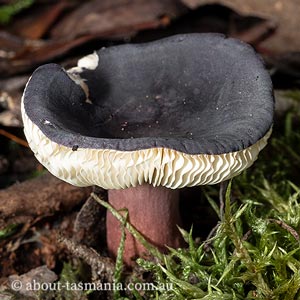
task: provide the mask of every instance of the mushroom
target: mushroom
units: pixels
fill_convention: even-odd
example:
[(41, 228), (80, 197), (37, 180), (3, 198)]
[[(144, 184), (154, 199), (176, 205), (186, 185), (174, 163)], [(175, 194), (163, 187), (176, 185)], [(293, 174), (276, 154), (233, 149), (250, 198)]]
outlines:
[[(108, 201), (117, 209), (128, 208), (130, 222), (150, 241), (164, 252), (167, 246), (174, 247), (184, 246), (176, 225), (182, 225), (178, 206), (179, 188), (219, 183), (234, 177), (253, 164), (259, 153), (266, 145), (271, 132), (274, 106), (271, 80), (260, 58), (250, 46), (240, 41), (217, 34), (185, 34), (173, 36), (149, 43), (114, 46), (102, 49), (79, 60), (78, 66), (66, 71), (57, 64), (43, 65), (34, 72), (25, 89), (22, 101), (22, 112), (26, 138), (37, 159), (55, 176), (76, 186), (96, 185), (108, 190)], [(120, 223), (108, 212), (107, 217), (107, 242), (110, 253), (115, 257), (120, 240)], [(124, 261), (130, 266), (134, 257), (143, 255), (145, 249), (128, 234), (125, 245)]]

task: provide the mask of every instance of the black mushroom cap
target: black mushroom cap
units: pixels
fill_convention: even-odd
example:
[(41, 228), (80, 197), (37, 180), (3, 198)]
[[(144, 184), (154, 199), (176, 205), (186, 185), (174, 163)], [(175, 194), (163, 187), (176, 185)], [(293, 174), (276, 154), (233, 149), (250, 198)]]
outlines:
[[(257, 149), (244, 155), (249, 156), (252, 164), (258, 153), (265, 145), (272, 126), (274, 105), (271, 79), (260, 58), (250, 46), (240, 41), (217, 34), (185, 34), (171, 37), (145, 44), (131, 44), (104, 48), (89, 56), (76, 67), (68, 71), (55, 64), (50, 64), (39, 67), (33, 74), (25, 90), (23, 98), (23, 114), (26, 135), (31, 145), (40, 141), (34, 139), (26, 128), (26, 117), (40, 132), (41, 136), (45, 136), (50, 142), (74, 151), (85, 150), (102, 151), (111, 150), (115, 153), (131, 153), (130, 162), (139, 151), (165, 149), (185, 157), (215, 157), (233, 153), (241, 153), (257, 144)], [(138, 179), (137, 184), (148, 182), (154, 184), (163, 184), (164, 180), (149, 180), (151, 176), (163, 177), (155, 167), (154, 174)], [(41, 148), (32, 146), (39, 159), (44, 162)], [(250, 165), (249, 161), (245, 166), (235, 171), (234, 176)], [(144, 153), (138, 160), (147, 160)], [(163, 161), (166, 156), (164, 153), (158, 160)], [(205, 183), (216, 183), (216, 180), (209, 180)], [(169, 180), (165, 186), (173, 187)], [(120, 186), (124, 187), (131, 186), (131, 183)], [(125, 164), (122, 157), (120, 164)]]

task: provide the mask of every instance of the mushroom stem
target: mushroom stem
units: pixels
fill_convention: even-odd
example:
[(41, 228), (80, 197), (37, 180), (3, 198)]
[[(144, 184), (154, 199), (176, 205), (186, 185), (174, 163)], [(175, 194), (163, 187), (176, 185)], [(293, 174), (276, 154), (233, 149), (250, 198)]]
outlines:
[[(114, 208), (119, 210), (125, 208), (129, 211), (129, 222), (150, 242), (163, 252), (167, 251), (166, 246), (177, 248), (185, 245), (183, 239), (176, 225), (181, 226), (181, 219), (179, 211), (179, 191), (162, 187), (154, 187), (148, 183), (140, 186), (121, 190), (109, 190), (108, 195), (109, 202)], [(121, 237), (121, 225), (117, 219), (109, 212), (107, 214), (107, 245), (111, 256), (116, 257)], [(125, 248), (123, 258), (126, 265), (132, 266), (134, 258), (143, 257), (147, 251), (127, 230), (126, 235)]]

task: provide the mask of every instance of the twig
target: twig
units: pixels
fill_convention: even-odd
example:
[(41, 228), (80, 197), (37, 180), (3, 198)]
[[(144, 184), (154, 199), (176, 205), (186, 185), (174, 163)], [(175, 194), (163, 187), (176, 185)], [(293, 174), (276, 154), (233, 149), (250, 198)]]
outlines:
[(2, 135), (6, 137), (23, 146), (28, 148), (29, 146), (27, 142), (20, 138), (2, 129), (0, 129), (0, 135)]
[(108, 257), (104, 257), (99, 254), (92, 248), (87, 247), (87, 246), (75, 243), (74, 241), (65, 237), (60, 234), (58, 238), (58, 241), (64, 244), (69, 251), (75, 256), (82, 259), (91, 267), (92, 273), (92, 278), (95, 282), (99, 277), (104, 278), (112, 283), (113, 281), (113, 275), (115, 267), (113, 261)]
[(296, 230), (284, 222), (280, 220), (273, 219), (269, 219), (269, 220), (271, 223), (275, 223), (279, 225), (281, 227), (286, 230), (287, 230), (299, 243), (300, 239), (299, 235)]

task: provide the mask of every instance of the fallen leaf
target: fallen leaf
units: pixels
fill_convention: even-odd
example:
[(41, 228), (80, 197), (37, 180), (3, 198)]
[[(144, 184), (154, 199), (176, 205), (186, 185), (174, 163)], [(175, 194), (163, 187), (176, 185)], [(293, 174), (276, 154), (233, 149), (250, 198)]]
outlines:
[(257, 16), (264, 19), (272, 21), (278, 24), (278, 27), (275, 34), (272, 35), (266, 40), (261, 43), (260, 47), (264, 48), (272, 53), (280, 53), (285, 52), (300, 51), (300, 34), (299, 25), (300, 8), (299, 1), (291, 0), (253, 0), (249, 1), (239, 0), (181, 0), (181, 2), (191, 9), (195, 9), (202, 5), (219, 4), (226, 6), (238, 12), (239, 14)]
[(104, 0), (98, 0), (94, 1), (90, 1), (81, 6), (73, 12), (60, 21), (51, 32), (50, 36), (55, 39), (69, 38), (74, 38), (80, 36), (90, 34), (95, 34), (99, 36), (103, 33), (105, 37), (109, 31), (111, 36), (118, 36), (126, 33), (132, 35), (142, 29), (156, 28), (160, 26), (166, 25), (166, 20), (163, 16), (168, 15), (172, 18), (182, 14), (182, 8), (172, 0), (154, 0), (150, 1), (146, 0), (118, 0), (114, 1)]
[(64, 11), (71, 6), (70, 2), (61, 1), (61, 2), (48, 5), (38, 6), (31, 9), (30, 14), (23, 14), (21, 18), (16, 18), (12, 23), (5, 27), (6, 30), (21, 37), (28, 39), (39, 39), (43, 37), (48, 31), (53, 24)]

